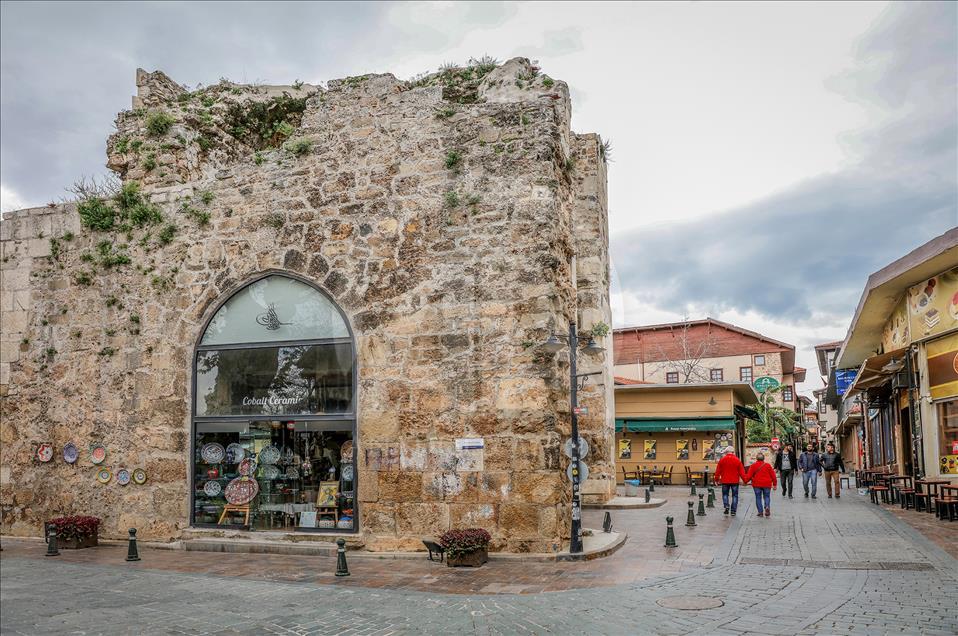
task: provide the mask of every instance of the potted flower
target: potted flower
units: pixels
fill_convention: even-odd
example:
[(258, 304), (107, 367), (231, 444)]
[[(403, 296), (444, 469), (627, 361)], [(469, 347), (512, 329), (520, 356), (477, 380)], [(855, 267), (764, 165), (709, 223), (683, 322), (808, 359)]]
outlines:
[(488, 561), (488, 545), (492, 537), (486, 530), (477, 528), (471, 528), (460, 530), (452, 530), (445, 533), (440, 537), (440, 543), (444, 549), (448, 566), (453, 567), (465, 566), (470, 567), (478, 567)]
[(69, 516), (52, 519), (46, 523), (47, 535), (54, 529), (57, 534), (57, 547), (63, 549), (75, 549), (98, 546), (98, 529), (101, 522), (100, 518), (92, 516)]

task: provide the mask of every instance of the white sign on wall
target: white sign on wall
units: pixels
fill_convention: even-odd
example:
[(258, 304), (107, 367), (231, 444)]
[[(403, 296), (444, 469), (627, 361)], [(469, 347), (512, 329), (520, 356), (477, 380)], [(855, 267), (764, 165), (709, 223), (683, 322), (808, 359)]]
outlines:
[(455, 446), (457, 451), (466, 450), (484, 449), (484, 439), (480, 438), (457, 438), (455, 441)]

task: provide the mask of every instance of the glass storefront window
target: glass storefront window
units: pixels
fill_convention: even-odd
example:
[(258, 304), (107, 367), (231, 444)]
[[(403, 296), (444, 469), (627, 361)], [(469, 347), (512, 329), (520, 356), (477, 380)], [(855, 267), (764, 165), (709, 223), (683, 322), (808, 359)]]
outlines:
[(216, 311), (200, 341), (195, 357), (192, 519), (193, 524), (265, 530), (357, 530), (355, 450), (355, 379), (353, 339), (340, 311), (323, 293), (307, 284), (286, 276), (273, 274), (252, 283), (232, 296)]
[(340, 414), (352, 411), (352, 345), (347, 343), (333, 344), (233, 349), (204, 350), (197, 353), (196, 384), (196, 416)]
[(355, 467), (351, 422), (261, 421), (197, 423), (195, 444), (194, 501), (194, 519), (197, 524), (243, 526), (255, 530), (320, 529), (355, 530)]
[(937, 403), (939, 449), (939, 465), (940, 473), (944, 475), (958, 475), (958, 400), (949, 400)]

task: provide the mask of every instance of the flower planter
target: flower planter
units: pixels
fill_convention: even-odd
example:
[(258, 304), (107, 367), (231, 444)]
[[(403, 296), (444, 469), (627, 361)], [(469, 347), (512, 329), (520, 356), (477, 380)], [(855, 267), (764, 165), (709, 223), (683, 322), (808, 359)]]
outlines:
[(78, 549), (98, 546), (98, 538), (95, 534), (91, 536), (80, 537), (62, 538), (58, 537), (57, 541), (58, 549)]
[(449, 567), (479, 567), (488, 561), (488, 552), (486, 548), (482, 548), (469, 553), (465, 553), (456, 557), (447, 556), (446, 560)]

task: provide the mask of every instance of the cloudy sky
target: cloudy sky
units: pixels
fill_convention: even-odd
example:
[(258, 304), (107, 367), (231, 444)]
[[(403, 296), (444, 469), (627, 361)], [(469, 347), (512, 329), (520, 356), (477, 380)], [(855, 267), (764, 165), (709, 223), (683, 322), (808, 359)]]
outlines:
[[(105, 144), (116, 112), (129, 106), (136, 68), (162, 69), (181, 83), (194, 86), (218, 81), (315, 82), (369, 72), (391, 72), (401, 78), (487, 53), (502, 60), (519, 54), (539, 60), (544, 71), (571, 84), (575, 130), (599, 132), (614, 145), (610, 176), (610, 218), (615, 276), (614, 319), (617, 327), (709, 315), (797, 344), (799, 363), (814, 369), (813, 344), (843, 337), (867, 275), (958, 223), (958, 127), (958, 14), (955, 3), (555, 3), (247, 3), (2, 3), (0, 22), (0, 207), (5, 210), (60, 200), (77, 176), (104, 174)], [(812, 373), (805, 390), (820, 386)]]

